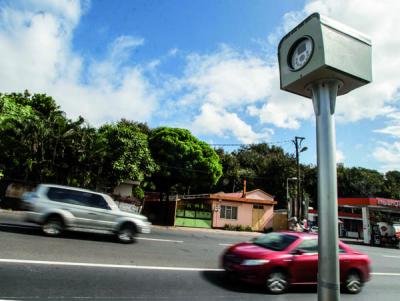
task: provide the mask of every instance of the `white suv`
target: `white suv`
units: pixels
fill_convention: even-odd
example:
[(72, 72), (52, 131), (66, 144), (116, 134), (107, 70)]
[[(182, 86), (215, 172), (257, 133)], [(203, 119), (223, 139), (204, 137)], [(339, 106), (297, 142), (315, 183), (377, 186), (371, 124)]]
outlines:
[(146, 217), (139, 214), (130, 213), (121, 211), (110, 196), (88, 190), (65, 186), (45, 184), (42, 184), (37, 187), (35, 192), (25, 193), (23, 196), (23, 200), (28, 210), (26, 214), (26, 221), (33, 222), (42, 225), (42, 229), (45, 234), (51, 236), (57, 236), (67, 229), (72, 230), (106, 231), (114, 233), (120, 242), (127, 243), (133, 242), (136, 233), (150, 233), (151, 226)]

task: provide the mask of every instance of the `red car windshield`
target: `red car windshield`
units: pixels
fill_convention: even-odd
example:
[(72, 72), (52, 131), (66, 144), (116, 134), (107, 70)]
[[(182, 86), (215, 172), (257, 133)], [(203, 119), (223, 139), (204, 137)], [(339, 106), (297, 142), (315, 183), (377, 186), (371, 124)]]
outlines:
[(253, 242), (253, 244), (269, 249), (276, 251), (281, 251), (285, 249), (290, 245), (296, 240), (298, 239), (298, 237), (294, 235), (279, 233), (269, 233), (267, 234), (266, 234), (256, 238)]

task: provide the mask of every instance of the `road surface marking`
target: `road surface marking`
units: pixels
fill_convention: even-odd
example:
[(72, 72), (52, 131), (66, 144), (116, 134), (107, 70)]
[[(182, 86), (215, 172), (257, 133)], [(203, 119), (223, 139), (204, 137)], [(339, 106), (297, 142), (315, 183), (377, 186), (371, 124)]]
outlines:
[(137, 240), (143, 240), (154, 241), (169, 242), (183, 243), (184, 241), (179, 240), (175, 240), (161, 239), (152, 238), (140, 237), (136, 237)]
[(159, 270), (176, 271), (224, 271), (223, 269), (201, 268), (176, 267), (147, 266), (131, 265), (106, 264), (105, 264), (74, 262), (46, 261), (32, 260), (8, 259), (0, 259), (0, 262), (7, 263), (16, 263), (46, 265), (53, 265), (72, 266), (91, 267), (110, 268), (133, 269)]
[(400, 256), (390, 255), (382, 255), (383, 257), (392, 258), (396, 258), (400, 259)]
[(387, 273), (373, 272), (375, 273), (371, 273), (371, 275), (378, 276), (400, 276), (400, 273)]
[(234, 244), (221, 243), (217, 245), (224, 246), (231, 246)]

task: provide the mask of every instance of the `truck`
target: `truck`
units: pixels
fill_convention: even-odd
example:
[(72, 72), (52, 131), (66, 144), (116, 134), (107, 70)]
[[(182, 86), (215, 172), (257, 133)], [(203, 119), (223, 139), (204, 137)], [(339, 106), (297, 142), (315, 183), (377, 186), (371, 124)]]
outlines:
[(371, 245), (378, 246), (385, 246), (396, 247), (400, 249), (400, 222), (393, 223), (383, 222), (377, 222), (372, 225), (371, 238)]

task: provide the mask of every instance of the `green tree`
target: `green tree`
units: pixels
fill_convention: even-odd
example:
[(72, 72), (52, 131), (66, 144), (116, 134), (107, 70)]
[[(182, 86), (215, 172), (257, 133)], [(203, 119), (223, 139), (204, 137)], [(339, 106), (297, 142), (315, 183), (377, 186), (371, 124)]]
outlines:
[(374, 197), (380, 195), (383, 190), (384, 186), (384, 176), (380, 173), (378, 171), (359, 167), (347, 168), (339, 164), (337, 171), (338, 181), (338, 193), (339, 197)]
[(36, 94), (32, 95), (25, 91), (25, 93), (15, 93), (0, 95), (0, 133), (1, 137), (0, 148), (0, 156), (6, 177), (35, 182), (50, 182), (87, 187), (93, 187), (93, 182), (97, 174), (93, 174), (93, 168), (98, 162), (97, 157), (93, 157), (93, 145), (98, 140), (96, 130), (88, 126), (81, 116), (75, 121), (67, 119), (54, 100), (45, 94)]
[(311, 206), (315, 208), (318, 208), (318, 184), (317, 167), (312, 165), (305, 165), (301, 167), (301, 171), (302, 170), (304, 175), (303, 180), (303, 185), (305, 197), (308, 197), (310, 201), (309, 206)]
[(286, 178), (295, 176), (296, 165), (295, 160), (292, 156), (284, 152), (282, 148), (275, 146), (271, 146), (265, 143), (257, 144), (242, 146), (239, 150), (232, 152), (232, 156), (237, 160), (239, 167), (236, 166), (233, 170), (235, 170), (235, 176), (239, 177), (241, 183), (245, 177), (247, 181), (247, 190), (256, 189), (261, 189), (275, 196), (275, 199), (278, 201), (277, 208), (286, 208)]
[[(124, 180), (134, 180), (143, 183), (146, 177), (150, 177), (157, 167), (151, 155), (148, 145), (148, 136), (143, 132), (141, 127), (136, 123), (125, 120), (122, 120), (115, 124), (106, 124), (99, 128), (99, 140), (97, 143), (101, 146), (102, 154), (100, 157), (100, 162), (99, 169), (97, 174), (99, 181), (96, 185), (109, 189), (111, 189)], [(136, 196), (143, 197), (143, 189), (136, 189)]]
[(243, 183), (243, 179), (246, 178), (253, 177), (254, 173), (250, 170), (247, 170), (241, 167), (240, 163), (236, 155), (233, 153), (225, 152), (222, 148), (216, 150), (221, 162), (223, 170), (223, 175), (222, 175), (214, 189), (216, 191), (233, 192), (241, 188)]
[(52, 143), (53, 131), (58, 120), (65, 118), (52, 98), (42, 94), (30, 95), (26, 90), (25, 93), (16, 93), (0, 95), (0, 133), (2, 137), (0, 147), (0, 153), (6, 167), (6, 175), (14, 177), (22, 177), (27, 180), (41, 181), (51, 176), (53, 172), (50, 167), (50, 156), (54, 151)]
[(385, 175), (384, 187), (383, 189), (382, 196), (388, 198), (396, 199), (400, 199), (400, 171), (387, 171)]
[(155, 173), (152, 179), (159, 191), (168, 195), (174, 186), (181, 193), (189, 191), (191, 186), (196, 186), (200, 191), (202, 185), (204, 190), (217, 183), (222, 174), (222, 167), (219, 161), (219, 158), (215, 151), (206, 143), (199, 140), (191, 134), (189, 130), (176, 128), (160, 127), (151, 131), (149, 142), (150, 147), (153, 157), (160, 169)]

